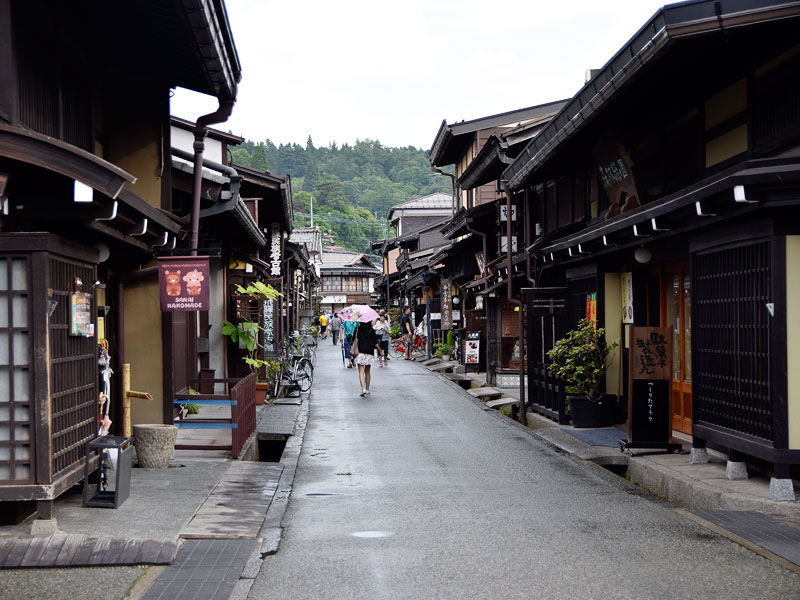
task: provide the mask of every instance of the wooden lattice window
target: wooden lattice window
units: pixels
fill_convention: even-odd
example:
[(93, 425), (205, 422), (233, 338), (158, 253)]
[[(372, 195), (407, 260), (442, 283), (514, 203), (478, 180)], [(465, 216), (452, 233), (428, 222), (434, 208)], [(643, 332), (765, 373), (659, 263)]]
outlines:
[(33, 414), (31, 384), (32, 377), (30, 328), (31, 320), (30, 293), (30, 267), (27, 257), (0, 257), (0, 480), (7, 480), (16, 483), (28, 483), (33, 481), (32, 422)]
[(770, 241), (759, 242), (706, 252), (694, 256), (692, 265), (694, 297), (692, 311), (693, 336), (692, 347), (694, 378), (694, 421), (714, 425), (768, 440), (773, 440), (773, 414), (770, 383), (770, 317), (768, 307), (770, 301)]
[(49, 345), (51, 373), (50, 379), (52, 455), (53, 477), (84, 459), (85, 455), (85, 443), (95, 437), (98, 428), (97, 365), (97, 338), (70, 335), (70, 317), (71, 297), (77, 276), (87, 288), (95, 281), (95, 269), (83, 263), (51, 256), (49, 260), (50, 282), (50, 301), (56, 303), (49, 321)]

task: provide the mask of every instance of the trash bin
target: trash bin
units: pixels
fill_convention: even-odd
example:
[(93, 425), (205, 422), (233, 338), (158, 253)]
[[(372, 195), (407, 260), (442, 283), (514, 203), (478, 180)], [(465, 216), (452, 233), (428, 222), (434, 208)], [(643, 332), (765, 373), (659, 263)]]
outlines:
[[(87, 443), (83, 495), (83, 507), (117, 508), (129, 497), (133, 449), (131, 437), (105, 435), (96, 438)], [(97, 484), (90, 484), (89, 480), (92, 458), (95, 454), (98, 458), (97, 471)], [(109, 471), (115, 471), (114, 483), (113, 488), (109, 488)]]

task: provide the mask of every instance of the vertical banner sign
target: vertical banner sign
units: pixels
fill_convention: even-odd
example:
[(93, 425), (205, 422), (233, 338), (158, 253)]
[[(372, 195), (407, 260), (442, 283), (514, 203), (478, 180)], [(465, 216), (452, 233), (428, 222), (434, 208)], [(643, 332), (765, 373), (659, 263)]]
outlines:
[(629, 441), (633, 447), (637, 443), (655, 446), (668, 444), (671, 440), (671, 388), (672, 330), (668, 327), (630, 327), (630, 352)]
[(274, 353), (275, 350), (273, 341), (275, 338), (275, 300), (271, 299), (267, 299), (263, 301), (263, 328), (264, 342), (263, 344), (265, 353)]
[(621, 282), (622, 289), (621, 292), (622, 300), (622, 322), (626, 324), (631, 324), (634, 322), (633, 315), (633, 278), (632, 273), (628, 272), (622, 273)]
[(444, 330), (449, 330), (452, 326), (452, 293), (450, 281), (449, 279), (441, 279), (441, 328)]
[(209, 292), (210, 277), (209, 256), (176, 256), (174, 257), (159, 257), (158, 263), (160, 307), (162, 312), (189, 311), (210, 311)]
[(596, 330), (597, 327), (597, 296), (596, 292), (586, 294), (586, 320), (592, 322)]
[(280, 225), (274, 222), (271, 226), (270, 264), (270, 274), (274, 277), (281, 277), (282, 251), (282, 243)]

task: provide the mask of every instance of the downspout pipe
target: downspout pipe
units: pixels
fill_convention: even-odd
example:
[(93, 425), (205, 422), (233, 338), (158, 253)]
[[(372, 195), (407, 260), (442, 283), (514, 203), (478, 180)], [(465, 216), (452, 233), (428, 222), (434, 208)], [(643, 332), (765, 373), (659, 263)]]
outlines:
[[(513, 297), (512, 234), (512, 216), (511, 199), (512, 191), (508, 188), (506, 180), (502, 180), (501, 184), (506, 196), (506, 226), (507, 248), (507, 299), (509, 303), (518, 307), (518, 344), (520, 356), (519, 383), (519, 391), (520, 395), (519, 406), (519, 419), (522, 424), (527, 424), (527, 417), (524, 376), (524, 360), (525, 356), (524, 339), (524, 321), (523, 316), (524, 312), (524, 303), (514, 298)], [(518, 216), (520, 216), (522, 211), (518, 211)]]
[(231, 98), (218, 98), (219, 106), (215, 112), (204, 115), (198, 118), (194, 129), (194, 142), (193, 146), (194, 154), (193, 179), (192, 206), (190, 248), (190, 256), (197, 256), (199, 233), (200, 205), (204, 143), (210, 125), (226, 122), (231, 114), (236, 101), (237, 93), (237, 87), (234, 83)]
[(432, 166), (431, 168), (433, 172), (451, 178), (452, 190), (452, 215), (455, 215), (456, 209), (456, 192), (455, 175), (448, 173), (437, 167)]

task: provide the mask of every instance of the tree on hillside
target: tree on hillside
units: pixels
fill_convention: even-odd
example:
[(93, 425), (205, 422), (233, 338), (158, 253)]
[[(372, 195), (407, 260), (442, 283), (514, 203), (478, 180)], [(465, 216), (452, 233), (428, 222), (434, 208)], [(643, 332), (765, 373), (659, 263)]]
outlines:
[(260, 144), (256, 145), (253, 151), (251, 159), (251, 166), (262, 171), (268, 171), (268, 163), (267, 159), (266, 150), (263, 143), (258, 143)]
[(241, 165), (250, 166), (251, 156), (249, 152), (245, 149), (240, 147), (236, 147), (231, 152), (233, 162)]

